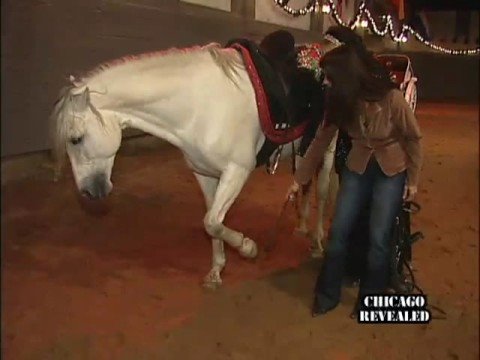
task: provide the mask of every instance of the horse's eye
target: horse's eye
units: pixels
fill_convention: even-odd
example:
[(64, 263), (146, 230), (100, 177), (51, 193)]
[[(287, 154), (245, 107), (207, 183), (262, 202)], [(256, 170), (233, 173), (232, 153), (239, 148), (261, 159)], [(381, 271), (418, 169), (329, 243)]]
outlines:
[(83, 138), (83, 136), (79, 136), (81, 137), (74, 137), (70, 139), (71, 144), (76, 145), (77, 145), (82, 142)]

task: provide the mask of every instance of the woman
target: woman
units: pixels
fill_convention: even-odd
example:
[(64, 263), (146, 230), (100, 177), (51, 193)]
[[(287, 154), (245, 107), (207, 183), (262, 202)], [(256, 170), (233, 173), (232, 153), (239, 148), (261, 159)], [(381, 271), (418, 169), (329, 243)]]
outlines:
[(352, 146), (344, 169), (325, 257), (321, 271), (317, 279), (312, 316), (323, 314), (335, 308), (340, 300), (342, 282), (345, 270), (345, 262), (349, 235), (362, 208), (370, 201), (369, 245), (366, 271), (360, 283), (359, 300), (367, 294), (384, 292), (388, 286), (390, 246), (390, 234), (394, 220), (403, 200), (411, 201), (417, 192), (418, 181), (422, 160), (421, 133), (413, 113), (400, 90), (394, 89), (391, 82), (372, 74), (365, 63), (351, 47), (343, 45), (328, 52), (320, 62), (324, 71), (327, 90), (325, 125), (318, 130), (315, 138), (297, 169), (294, 182), (287, 193), (289, 197), (297, 193), (300, 186), (309, 182), (325, 151), (338, 129), (346, 131), (352, 140)]
[[(345, 273), (345, 285), (352, 286), (359, 281), (366, 267), (368, 236), (369, 202), (361, 211), (353, 228), (350, 234)], [(354, 49), (356, 53), (372, 75), (379, 78), (383, 78), (386, 83), (390, 81), (390, 73), (374, 56), (366, 47), (361, 36), (351, 29), (343, 26), (332, 26), (325, 32), (325, 38), (333, 43), (346, 45)], [(347, 132), (340, 128), (337, 139), (335, 153), (335, 171), (339, 178), (339, 184), (341, 184), (341, 176), (349, 153), (352, 145)]]

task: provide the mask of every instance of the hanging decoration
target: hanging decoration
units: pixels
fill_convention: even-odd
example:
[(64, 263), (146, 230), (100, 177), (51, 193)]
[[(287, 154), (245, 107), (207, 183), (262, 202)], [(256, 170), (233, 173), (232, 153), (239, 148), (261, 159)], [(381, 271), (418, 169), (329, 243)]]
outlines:
[(319, 63), (324, 54), (322, 47), (318, 44), (313, 43), (309, 44), (301, 45), (298, 50), (299, 50), (297, 60), (299, 66), (310, 70), (313, 72), (315, 77), (317, 81), (320, 81), (322, 73)]
[(368, 26), (376, 35), (383, 36), (388, 34), (393, 41), (397, 43), (403, 43), (408, 41), (409, 36), (412, 36), (425, 45), (435, 50), (446, 54), (455, 55), (480, 55), (480, 48), (468, 49), (450, 49), (433, 43), (425, 39), (416, 31), (410, 26), (404, 24), (398, 34), (395, 33), (392, 16), (389, 14), (384, 17), (384, 24), (380, 26), (375, 22), (371, 13), (366, 7), (365, 2), (361, 3), (353, 19), (349, 23), (345, 23), (342, 19), (335, 3), (333, 0), (325, 0), (320, 8), (320, 0), (309, 0), (306, 6), (300, 9), (294, 9), (287, 5), (290, 0), (274, 0), (274, 2), (286, 12), (294, 17), (303, 16), (313, 12), (321, 11), (326, 14), (330, 14), (338, 24), (353, 29), (357, 27), (367, 28)]
[(315, 11), (318, 4), (318, 0), (308, 0), (308, 1), (307, 5), (303, 8), (299, 9), (294, 9), (289, 6), (288, 5), (289, 0), (274, 0), (276, 4), (276, 5), (280, 6), (283, 10), (294, 17), (303, 16), (312, 12)]

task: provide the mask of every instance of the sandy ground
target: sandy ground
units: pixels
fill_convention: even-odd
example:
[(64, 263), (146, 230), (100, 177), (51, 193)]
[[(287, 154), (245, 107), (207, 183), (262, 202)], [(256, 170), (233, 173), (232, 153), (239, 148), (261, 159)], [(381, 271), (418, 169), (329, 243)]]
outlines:
[[(203, 290), (199, 283), (209, 269), (211, 253), (210, 243), (202, 228), (204, 206), (200, 191), (177, 150), (168, 147), (158, 150), (123, 151), (118, 158), (114, 172), (115, 188), (106, 213), (87, 212), (78, 204), (71, 176), (55, 184), (45, 176), (10, 184), (2, 189), (2, 351), (5, 359), (388, 359), (478, 359), (479, 315), (479, 241), (478, 237), (479, 191), (478, 106), (432, 104), (420, 106), (417, 113), (425, 136), (426, 158), (418, 200), (424, 209), (414, 217), (413, 229), (422, 231), (427, 237), (413, 248), (416, 275), (430, 302), (447, 311), (447, 320), (434, 320), (428, 325), (360, 325), (348, 318), (355, 294), (351, 289), (345, 290), (340, 307), (324, 317), (311, 319), (310, 312), (311, 291), (320, 261), (309, 259), (308, 240), (283, 233), (274, 252), (255, 261), (246, 261), (231, 249), (227, 250), (228, 263), (223, 275), (225, 285), (215, 292)], [(261, 247), (268, 238), (280, 210), (286, 189), (291, 180), (288, 162), (281, 165), (278, 176), (267, 176), (263, 168), (255, 171), (227, 218), (228, 224), (255, 239)]]

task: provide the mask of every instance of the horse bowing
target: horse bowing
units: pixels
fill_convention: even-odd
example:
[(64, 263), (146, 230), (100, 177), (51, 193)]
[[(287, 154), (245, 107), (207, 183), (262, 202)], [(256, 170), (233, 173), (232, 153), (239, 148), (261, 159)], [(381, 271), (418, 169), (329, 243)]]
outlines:
[(224, 225), (225, 216), (241, 191), (251, 173), (257, 166), (256, 157), (266, 140), (261, 124), (255, 89), (247, 65), (238, 50), (211, 44), (206, 46), (180, 50), (176, 49), (128, 57), (103, 64), (78, 79), (71, 79), (71, 84), (63, 89), (52, 113), (55, 156), (60, 164), (68, 154), (77, 188), (82, 195), (95, 199), (107, 196), (113, 189), (111, 178), (115, 157), (122, 140), (122, 129), (133, 128), (163, 139), (174, 145), (182, 151), (188, 165), (195, 175), (204, 195), (207, 211), (204, 217), (204, 229), (212, 238), (212, 267), (203, 281), (207, 287), (218, 287), (222, 282), (221, 273), (226, 264), (224, 242), (233, 247), (245, 258), (255, 258), (258, 252), (256, 243), (245, 235)]

